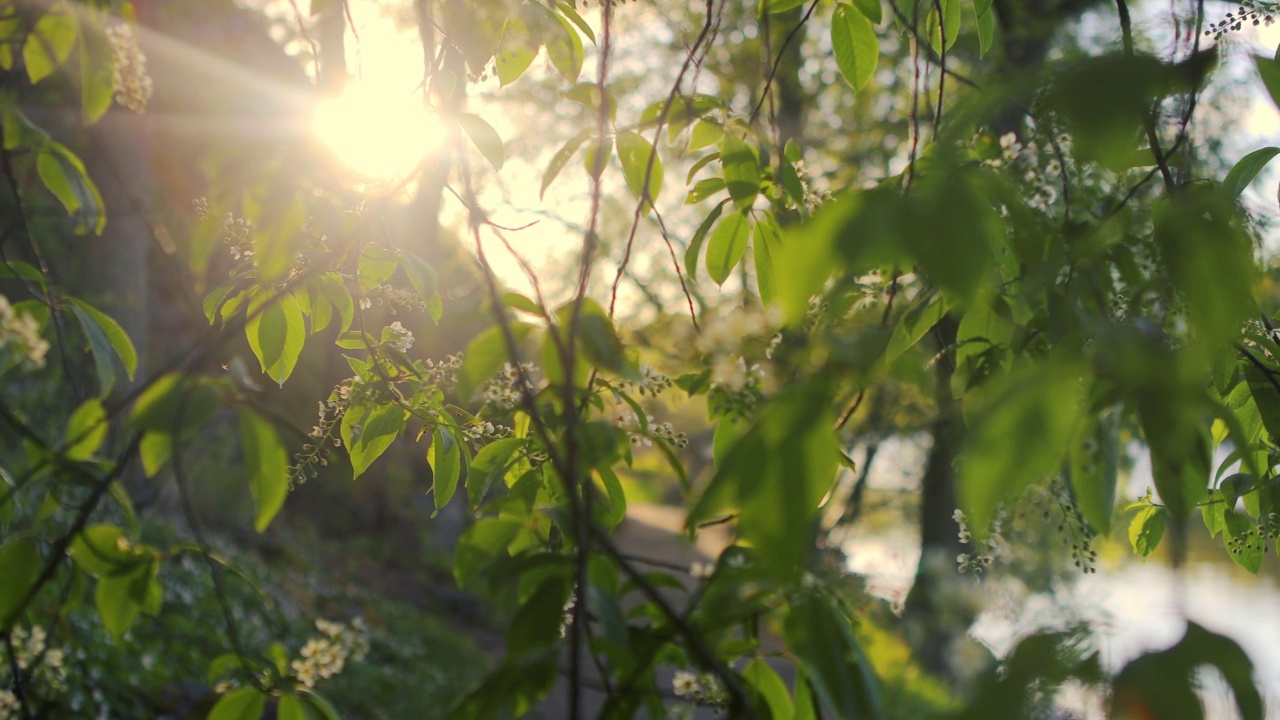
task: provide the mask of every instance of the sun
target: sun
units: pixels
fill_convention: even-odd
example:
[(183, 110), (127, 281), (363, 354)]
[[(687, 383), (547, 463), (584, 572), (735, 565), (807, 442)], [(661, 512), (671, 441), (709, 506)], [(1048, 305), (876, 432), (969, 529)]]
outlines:
[(438, 117), (424, 108), (419, 94), (357, 81), (348, 85), (337, 97), (326, 99), (318, 105), (313, 118), (313, 129), (320, 140), (343, 165), (367, 180), (376, 181), (403, 178), (410, 174), (422, 160), (444, 144), (446, 132)]

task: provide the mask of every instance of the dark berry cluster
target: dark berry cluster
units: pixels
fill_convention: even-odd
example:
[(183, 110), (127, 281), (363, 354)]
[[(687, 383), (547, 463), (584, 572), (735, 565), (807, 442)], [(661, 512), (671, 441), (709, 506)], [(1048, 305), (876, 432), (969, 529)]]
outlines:
[(1219, 40), (1228, 32), (1241, 30), (1246, 24), (1253, 26), (1271, 26), (1275, 20), (1274, 12), (1278, 6), (1274, 3), (1263, 0), (1243, 0), (1235, 11), (1227, 13), (1224, 19), (1212, 25), (1203, 33), (1207, 36), (1213, 36), (1215, 40)]

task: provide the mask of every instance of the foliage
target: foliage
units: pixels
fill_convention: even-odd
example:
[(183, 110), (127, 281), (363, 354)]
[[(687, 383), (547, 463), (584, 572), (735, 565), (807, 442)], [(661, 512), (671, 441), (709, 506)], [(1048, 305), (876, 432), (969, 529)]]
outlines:
[[(127, 661), (152, 633), (188, 637), (190, 558), (203, 558), (226, 622), (229, 648), (183, 643), (149, 680), (218, 683), (209, 718), (337, 716), (322, 683), (368, 650), (358, 624), (322, 623), (297, 656), (240, 616), (254, 603), (225, 592), (226, 573), (196, 525), (194, 543), (146, 531), (123, 480), (135, 461), (149, 479), (170, 472), (190, 515), (189, 452), (218, 431), (235, 443), (239, 482), (259, 534), (269, 529), (296, 488), (334, 463), (363, 483), (393, 446), (409, 444), (431, 465), (433, 511), (463, 504), (469, 521), (452, 557), (453, 580), (492, 607), (506, 638), (503, 660), (449, 710), (453, 718), (525, 715), (565, 677), (571, 717), (580, 717), (588, 687), (600, 686), (602, 717), (660, 716), (708, 705), (735, 718), (889, 717), (902, 708), (975, 717), (1043, 714), (1066, 682), (1093, 688), (1122, 716), (1197, 717), (1194, 667), (1220, 668), (1245, 719), (1263, 716), (1250, 661), (1235, 643), (1190, 623), (1184, 641), (1108, 675), (1079, 633), (1050, 630), (1022, 640), (998, 669), (955, 697), (922, 680), (899, 706), (886, 690), (911, 685), (884, 664), (895, 646), (824, 570), (820, 539), (853, 443), (879, 396), (898, 391), (936, 398), (932, 412), (960, 426), (955, 472), (962, 540), (1002, 548), (1002, 520), (1040, 487), (1060, 510), (1077, 567), (1094, 569), (1091, 539), (1114, 524), (1122, 439), (1140, 439), (1153, 457), (1155, 492), (1131, 507), (1128, 536), (1141, 557), (1170, 542), (1177, 562), (1198, 514), (1239, 566), (1256, 573), (1280, 530), (1275, 438), (1280, 435), (1280, 353), (1254, 225), (1237, 198), (1277, 153), (1273, 147), (1247, 154), (1221, 182), (1202, 177), (1187, 153), (1190, 119), (1217, 52), (1194, 44), (1170, 62), (1137, 51), (1125, 0), (1118, 0), (1117, 50), (1061, 62), (1036, 81), (1029, 108), (999, 92), (994, 3), (762, 2), (754, 21), (766, 35), (774, 18), (827, 28), (842, 92), (877, 93), (883, 42), (910, 49), (914, 72), (909, 137), (895, 173), (868, 184), (848, 175), (813, 178), (802, 161), (817, 152), (777, 132), (776, 108), (761, 116), (785, 47), (764, 53), (767, 80), (745, 107), (729, 93), (696, 92), (692, 74), (716, 47), (722, 8), (709, 1), (672, 86), (633, 117), (614, 89), (610, 55), (626, 7), (606, 2), (591, 22), (568, 3), (440, 4), (438, 60), (428, 66), (427, 100), (498, 172), (511, 160), (499, 134), (478, 114), (463, 112), (467, 75), (515, 86), (543, 50), (583, 119), (545, 167), (540, 190), (586, 180), (592, 192), (572, 299), (549, 305), (534, 275), (535, 298), (503, 290), (485, 254), (507, 231), (488, 220), (465, 144), (451, 148), (449, 186), (463, 207), (493, 321), (460, 355), (426, 358), (410, 329), (373, 305), (394, 303), (438, 323), (451, 311), (432, 263), (387, 238), (378, 205), (358, 206), (302, 182), (269, 181), (208, 197), (184, 250), (211, 328), (188, 350), (143, 375), (137, 350), (119, 321), (58, 285), (34, 217), (61, 207), (65, 233), (100, 234), (112, 218), (72, 141), (41, 125), (40, 107), (79, 102), (84, 127), (100, 121), (111, 100), (140, 111), (151, 94), (128, 3), (0, 3), (3, 141), (9, 222), (0, 252), (13, 301), (0, 304), (0, 419), (11, 442), (0, 457), (0, 624), (9, 661), (0, 717), (32, 717), (58, 705), (74, 671)], [(638, 331), (618, 321), (618, 286), (649, 222), (675, 262), (676, 234), (662, 219), (684, 169), (688, 204), (700, 212), (675, 271), (691, 313), (703, 273), (740, 307), (693, 316), (686, 355), (658, 363)], [(676, 569), (622, 552), (612, 534), (627, 515), (629, 469), (656, 454), (679, 482), (689, 533), (731, 523), (734, 542), (710, 565)], [(351, 375), (332, 387), (305, 442), (258, 393), (259, 373), (206, 373), (200, 360), (242, 337), (269, 385), (285, 386), (309, 356), (337, 352)], [(690, 435), (657, 418), (666, 403), (703, 403), (714, 429), (707, 478), (688, 473)], [(70, 397), (33, 419), (24, 382), (57, 371), (80, 378)], [(634, 197), (630, 210), (613, 219), (601, 196), (614, 179)], [(589, 293), (610, 251), (621, 251), (611, 294)], [(411, 642), (373, 644), (386, 663), (415, 661)], [(1257, 58), (1257, 71), (1274, 94), (1280, 60)], [(963, 553), (960, 566), (981, 573), (998, 552)], [(34, 637), (53, 625), (75, 662)], [(123, 713), (137, 698), (93, 698)], [(98, 621), (76, 608), (91, 593)], [(580, 80), (591, 50), (596, 79)], [(631, 230), (605, 239), (613, 221)]]

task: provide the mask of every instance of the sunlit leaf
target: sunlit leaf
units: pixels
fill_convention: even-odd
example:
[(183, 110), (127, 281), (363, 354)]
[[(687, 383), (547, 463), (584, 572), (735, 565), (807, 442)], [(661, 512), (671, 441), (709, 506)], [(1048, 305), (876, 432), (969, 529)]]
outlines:
[(1233, 198), (1238, 197), (1276, 155), (1280, 153), (1280, 148), (1274, 147), (1266, 147), (1251, 152), (1234, 165), (1222, 182), (1222, 189), (1229, 196)]
[(546, 43), (547, 53), (553, 65), (562, 77), (571, 84), (577, 82), (584, 62), (584, 48), (576, 30), (565, 18), (548, 11), (553, 19), (546, 25), (551, 36)]
[(466, 479), (467, 495), (472, 509), (476, 508), (486, 495), (493, 484), (501, 479), (519, 458), (517, 454), (524, 444), (524, 440), (517, 438), (504, 438), (490, 443), (481, 449), (472, 460), (469, 466)]
[(63, 145), (50, 141), (42, 146), (37, 155), (36, 166), (39, 177), (47, 189), (62, 203), (68, 214), (76, 220), (76, 233), (84, 233), (91, 230), (97, 235), (101, 235), (107, 221), (103, 199), (80, 159)]
[(353, 468), (353, 480), (358, 479), (373, 462), (378, 458), (405, 429), (408, 413), (396, 403), (387, 403), (372, 406), (366, 405), (353, 406), (344, 415), (340, 430), (342, 440), (349, 453)]
[(978, 412), (969, 444), (959, 461), (958, 496), (976, 534), (982, 534), (1002, 501), (1009, 500), (1043, 477), (1055, 475), (1067, 454), (1072, 432), (1080, 414), (1078, 373), (1069, 365), (1046, 364), (1005, 382), (1002, 389), (993, 393), (985, 408)]
[(750, 663), (743, 671), (743, 676), (749, 684), (760, 696), (765, 702), (769, 709), (772, 720), (791, 720), (794, 712), (791, 699), (786, 686), (775, 670), (761, 659), (757, 658)]
[(109, 428), (105, 409), (99, 399), (91, 398), (76, 408), (68, 419), (64, 455), (70, 460), (86, 460), (92, 457), (103, 444)]
[(637, 132), (628, 131), (617, 133), (616, 142), (618, 155), (626, 182), (633, 195), (644, 202), (646, 211), (657, 198), (662, 188), (663, 176), (662, 162), (650, 142)]
[(834, 55), (841, 74), (848, 84), (856, 90), (862, 90), (870, 81), (874, 74), (879, 55), (879, 43), (872, 23), (864, 14), (847, 5), (837, 3), (832, 20), (831, 37)]
[(533, 36), (529, 28), (523, 20), (516, 16), (510, 16), (506, 20), (497, 52), (494, 55), (494, 63), (501, 86), (507, 86), (520, 77), (533, 62), (539, 43)]
[(207, 720), (260, 720), (266, 707), (267, 697), (263, 691), (256, 687), (249, 686), (231, 690), (221, 697), (209, 713)]
[(248, 409), (241, 409), (239, 416), (240, 436), (245, 468), (249, 476), (249, 484), (255, 507), (255, 529), (260, 533), (264, 531), (284, 504), (291, 482), (289, 472), (289, 455), (273, 426), (256, 413)]
[(304, 345), (307, 332), (304, 318), (299, 304), (291, 292), (275, 297), (260, 295), (248, 306), (249, 319), (244, 328), (250, 347), (259, 361), (262, 371), (282, 386), (292, 373)]
[(588, 128), (580, 131), (572, 137), (557, 151), (548, 164), (543, 174), (540, 192), (540, 199), (568, 161), (581, 145), (592, 136), (592, 130)]
[(698, 261), (702, 246), (707, 234), (715, 224), (720, 217), (729, 200), (726, 199), (712, 209), (696, 230), (687, 247), (684, 258), (685, 264), (685, 270), (691, 283), (697, 283), (698, 267)]
[(456, 490), (462, 471), (460, 445), (453, 432), (438, 424), (432, 430), (432, 443), (428, 449), (427, 460), (432, 469), (433, 479), (432, 489), (436, 514), (447, 505)]
[(848, 619), (827, 601), (816, 595), (809, 595), (793, 605), (787, 616), (784, 633), (790, 647), (822, 703), (835, 718), (884, 718), (874, 671), (858, 646)]
[(771, 214), (764, 214), (752, 228), (752, 242), (757, 283), (761, 301), (767, 305), (772, 305), (776, 297), (776, 273), (775, 258), (779, 252), (781, 240), (780, 229)]
[(38, 19), (27, 36), (23, 49), (23, 58), (31, 84), (38, 83), (53, 73), (55, 69), (67, 59), (75, 45), (78, 35), (78, 25), (70, 8), (63, 1), (51, 6), (49, 10)]
[(1128, 531), (1128, 536), (1132, 547), (1135, 553), (1142, 557), (1147, 557), (1155, 550), (1163, 536), (1166, 524), (1167, 511), (1162, 507), (1151, 505), (1143, 505), (1131, 520)]
[(740, 261), (745, 253), (751, 228), (748, 217), (742, 212), (735, 212), (723, 218), (711, 233), (707, 241), (706, 264), (708, 275), (718, 284), (723, 284)]
[(726, 132), (720, 143), (723, 174), (729, 193), (737, 207), (743, 211), (751, 209), (759, 192), (760, 172), (758, 156), (755, 148), (731, 132)]
[(497, 132), (485, 121), (476, 115), (468, 113), (458, 113), (459, 124), (468, 136), (496, 171), (503, 167), (505, 157), (503, 143)]
[[(96, 326), (107, 346), (102, 354), (113, 353), (119, 360), (128, 379), (132, 381), (136, 372), (138, 361), (136, 349), (124, 329), (114, 320), (91, 305), (79, 299), (70, 298), (83, 327), (89, 332), (90, 325)], [(99, 355), (98, 348), (94, 347), (95, 356)], [(91, 346), (95, 340), (91, 337)]]

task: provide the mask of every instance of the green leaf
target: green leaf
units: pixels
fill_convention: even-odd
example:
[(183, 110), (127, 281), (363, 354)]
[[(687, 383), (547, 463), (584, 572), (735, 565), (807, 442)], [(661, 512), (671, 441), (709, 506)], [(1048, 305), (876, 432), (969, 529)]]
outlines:
[(771, 214), (765, 213), (752, 229), (754, 260), (758, 288), (762, 304), (772, 305), (776, 297), (775, 261), (781, 241), (780, 229)]
[(494, 55), (495, 68), (502, 87), (509, 85), (520, 77), (533, 62), (538, 47), (538, 43), (523, 20), (515, 16), (510, 16), (505, 22), (498, 50)]
[(854, 0), (855, 7), (874, 25), (878, 25), (882, 20), (882, 10), (880, 0)]
[(66, 147), (54, 141), (47, 141), (39, 150), (36, 161), (37, 172), (46, 188), (62, 203), (68, 214), (76, 220), (75, 229), (76, 233), (85, 233), (92, 229), (95, 235), (101, 235), (106, 223), (105, 205), (99, 192), (80, 159)]
[(459, 442), (451, 431), (438, 424), (433, 429), (431, 445), (428, 449), (427, 460), (433, 472), (433, 492), (436, 510), (433, 516), (446, 506), (454, 494), (461, 476), (461, 451)]
[(571, 587), (566, 578), (553, 576), (540, 583), (532, 595), (522, 602), (508, 626), (507, 639), (507, 652), (512, 655), (518, 655), (552, 645), (560, 640), (560, 624)]
[[(594, 366), (600, 369), (623, 375), (631, 374), (634, 370), (633, 364), (626, 358), (625, 349), (618, 336), (611, 319), (602, 307), (592, 299), (586, 298), (581, 303), (577, 321), (578, 342), (577, 346)], [(564, 305), (556, 313), (562, 326), (567, 327), (571, 320), (571, 305)]]
[(91, 398), (80, 405), (69, 417), (67, 425), (64, 454), (69, 460), (89, 460), (103, 444), (109, 427), (105, 409), (97, 398)]
[(467, 470), (466, 485), (468, 500), (473, 510), (480, 504), (494, 483), (505, 477), (508, 471), (521, 457), (517, 454), (524, 444), (524, 440), (520, 438), (504, 438), (490, 443), (482, 448), (471, 461)]
[(592, 130), (588, 128), (580, 131), (564, 143), (549, 162), (543, 174), (540, 192), (540, 199), (544, 196), (546, 191), (572, 156), (585, 141), (592, 136)]
[(984, 532), (1001, 502), (1012, 498), (1043, 477), (1055, 475), (1067, 453), (1079, 415), (1079, 372), (1070, 365), (1050, 363), (1033, 369), (1005, 382), (1001, 390), (993, 391), (990, 401), (977, 414), (969, 445), (959, 461), (958, 496), (976, 534)]
[(706, 265), (708, 275), (719, 285), (723, 284), (740, 261), (745, 253), (751, 228), (748, 217), (740, 211), (723, 218), (711, 233), (707, 242)]
[(660, 193), (663, 181), (663, 168), (661, 160), (651, 144), (641, 134), (631, 131), (617, 133), (616, 140), (617, 151), (627, 185), (635, 197), (644, 201), (644, 209), (646, 213)]
[(1090, 430), (1075, 442), (1072, 448), (1070, 479), (1076, 501), (1093, 531), (1101, 536), (1106, 536), (1110, 530), (1112, 513), (1114, 509), (1119, 459), (1119, 434), (1118, 419), (1115, 412), (1106, 412), (1087, 426)]
[(33, 587), (40, 573), (42, 564), (36, 540), (28, 536), (17, 536), (0, 545), (0, 577), (4, 578), (4, 582), (0, 584), (0, 631), (7, 631), (17, 619), (15, 613)]
[[(613, 146), (608, 143), (601, 144), (598, 138), (593, 137), (591, 142), (587, 144), (584, 154), (583, 161), (584, 168), (590, 177), (597, 179), (601, 176), (613, 152)], [(603, 148), (603, 154), (600, 153)]]
[(155, 557), (154, 550), (131, 542), (120, 527), (107, 524), (99, 524), (87, 528), (75, 537), (67, 550), (78, 567), (95, 577), (104, 577), (130, 574), (142, 566), (150, 563)]
[(81, 33), (80, 72), (81, 101), (83, 118), (86, 125), (94, 125), (109, 109), (114, 96), (112, 50), (104, 32), (106, 20), (110, 17), (107, 13), (84, 7), (79, 13), (88, 30)]
[(36, 84), (52, 74), (54, 70), (68, 58), (76, 43), (78, 32), (78, 25), (70, 8), (63, 2), (55, 5), (36, 22), (26, 39), (23, 49), (23, 57), (31, 83)]
[(1280, 148), (1274, 147), (1266, 147), (1251, 152), (1234, 165), (1222, 182), (1222, 190), (1230, 197), (1237, 198), (1275, 156), (1280, 153)]
[(502, 169), (504, 162), (504, 147), (500, 136), (488, 123), (476, 115), (468, 113), (458, 113), (458, 123), (496, 171)]
[(261, 533), (267, 528), (284, 503), (290, 488), (289, 461), (288, 453), (273, 426), (255, 412), (246, 408), (240, 411), (239, 419), (241, 444), (244, 455), (245, 468), (249, 475), (249, 484), (255, 507), (255, 529)]
[(699, 181), (688, 193), (685, 202), (686, 205), (695, 204), (703, 200), (724, 190), (726, 186), (723, 178), (717, 177), (711, 177)]
[(95, 604), (104, 625), (115, 641), (120, 641), (132, 625), (140, 611), (153, 613), (158, 611), (162, 590), (156, 578), (159, 566), (157, 560), (152, 559), (120, 574), (99, 576), (95, 590)]
[(625, 519), (627, 504), (625, 491), (617, 475), (606, 465), (601, 464), (596, 467), (596, 472), (604, 487), (606, 501), (603, 508), (599, 508), (603, 515), (600, 522), (606, 529), (612, 531)]
[(442, 303), (438, 289), (438, 275), (434, 267), (418, 256), (405, 252), (402, 256), (401, 265), (415, 290), (426, 305), (428, 312), (437, 325), (442, 315)]
[(755, 658), (743, 671), (743, 676), (751, 687), (763, 698), (769, 709), (772, 720), (791, 720), (794, 713), (792, 701), (785, 684), (776, 672), (765, 662), (759, 658)]
[(1150, 555), (1155, 550), (1163, 536), (1165, 530), (1167, 513), (1165, 508), (1152, 505), (1143, 505), (1130, 521), (1128, 532), (1129, 539), (1134, 552), (1144, 558)]
[(759, 11), (759, 15), (782, 13), (805, 4), (807, 0), (760, 0)]
[(255, 687), (242, 687), (228, 692), (220, 698), (208, 715), (207, 720), (260, 720), (266, 707), (267, 695), (261, 690)]
[[(547, 10), (547, 14), (552, 16), (552, 21), (546, 24), (551, 36), (547, 40), (545, 45), (549, 59), (562, 77), (570, 83), (576, 83), (581, 72), (585, 56), (582, 42), (577, 32), (568, 20)], [(539, 9), (544, 7), (538, 4)]]
[(391, 444), (405, 428), (408, 413), (396, 403), (387, 403), (373, 406), (365, 405), (352, 406), (344, 416), (340, 430), (342, 441), (348, 450), (353, 468), (353, 480), (358, 479), (365, 471)]
[(917, 343), (946, 315), (947, 304), (940, 293), (931, 293), (917, 300), (903, 315), (894, 329), (885, 352), (886, 360), (891, 361), (900, 356)]
[(129, 424), (136, 429), (156, 431), (166, 433), (186, 433), (198, 427), (214, 415), (222, 398), (222, 387), (210, 378), (187, 377), (178, 373), (170, 373), (159, 378), (138, 396), (130, 415)]
[(367, 292), (375, 287), (384, 283), (393, 275), (400, 262), (400, 255), (391, 250), (375, 243), (368, 243), (361, 251), (358, 268), (358, 282), (361, 292)]
[(797, 387), (762, 410), (756, 422), (736, 442), (717, 467), (710, 484), (691, 509), (685, 527), (696, 528), (699, 523), (739, 510), (738, 528), (742, 538), (758, 549), (762, 567), (784, 576), (796, 573), (811, 551), (820, 502), (835, 480), (840, 450), (829, 414), (820, 409), (830, 405), (826, 389), (817, 383)]
[(976, 21), (979, 38), (980, 54), (980, 59), (985, 57), (993, 45), (995, 25), (994, 13), (989, 8), (986, 12), (976, 16)]
[(817, 596), (806, 596), (792, 606), (787, 615), (784, 635), (817, 695), (833, 718), (884, 718), (873, 669), (859, 648), (848, 619), (830, 603)]
[(264, 292), (251, 302), (248, 309), (249, 319), (244, 330), (250, 346), (260, 363), (262, 371), (282, 386), (292, 373), (305, 342), (307, 332), (304, 318), (299, 303), (291, 292), (273, 298)]
[(559, 1), (555, 3), (558, 10), (589, 38), (592, 43), (596, 44), (596, 38), (594, 32), (588, 23), (584, 20), (571, 3)]
[(958, 38), (960, 31), (961, 8), (960, 0), (941, 0), (942, 14), (940, 18), (937, 8), (932, 5), (926, 22), (926, 32), (931, 46), (935, 53), (941, 53), (944, 39), (946, 48), (950, 49)]
[(697, 283), (698, 259), (704, 239), (721, 215), (729, 200), (726, 199), (717, 205), (700, 224), (690, 241), (685, 253), (685, 267), (691, 283)]
[[(463, 363), (459, 375), (459, 393), (461, 397), (468, 397), (481, 389), (502, 367), (504, 363), (509, 361), (508, 347), (501, 326), (494, 325), (477, 334), (470, 342), (463, 356)], [(529, 333), (531, 326), (523, 323), (511, 323), (509, 327), (517, 347)]]
[(339, 314), (341, 321), (339, 332), (345, 332), (349, 329), (354, 318), (354, 301), (341, 276), (334, 272), (329, 272), (319, 276), (318, 281), (321, 295)]
[(694, 124), (690, 137), (688, 149), (692, 151), (716, 145), (722, 140), (725, 134), (722, 126), (714, 120), (703, 119)]
[(1258, 55), (1254, 55), (1254, 61), (1259, 75), (1267, 91), (1275, 103), (1280, 107), (1280, 60)]
[[(109, 378), (114, 376), (114, 358), (118, 358), (129, 380), (134, 380), (138, 362), (136, 349), (125, 331), (116, 321), (84, 301), (74, 298), (69, 298), (75, 313), (87, 336), (99, 370), (100, 383), (105, 368), (109, 374)], [(108, 381), (105, 387), (101, 388), (103, 396), (109, 393), (112, 381)]]
[(1259, 571), (1267, 542), (1265, 535), (1260, 534), (1254, 521), (1246, 515), (1238, 513), (1229, 505), (1224, 503), (1224, 543), (1228, 550), (1228, 554), (1234, 562), (1254, 575)]
[(745, 212), (751, 209), (759, 192), (760, 182), (760, 167), (756, 149), (732, 132), (726, 132), (720, 143), (720, 158), (723, 170), (723, 175), (730, 195), (738, 209)]
[(865, 88), (872, 78), (879, 58), (879, 43), (872, 23), (865, 15), (844, 4), (837, 4), (832, 19), (831, 37), (834, 55), (841, 74), (847, 83), (857, 91)]

